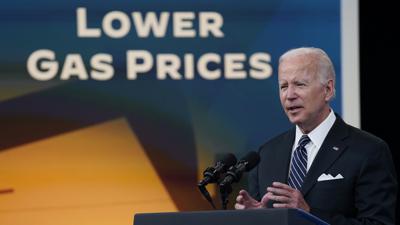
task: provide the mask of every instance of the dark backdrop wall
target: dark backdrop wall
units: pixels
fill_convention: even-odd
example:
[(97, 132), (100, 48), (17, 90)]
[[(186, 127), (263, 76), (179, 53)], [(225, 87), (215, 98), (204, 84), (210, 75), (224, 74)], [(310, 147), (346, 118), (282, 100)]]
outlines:
[[(372, 133), (384, 139), (390, 146), (398, 174), (400, 174), (400, 166), (399, 137), (397, 136), (399, 104), (399, 88), (397, 80), (398, 73), (399, 57), (397, 56), (398, 40), (398, 16), (397, 8), (392, 5), (386, 3), (378, 4), (374, 1), (360, 1), (360, 38), (361, 92), (361, 125), (363, 129)], [(397, 211), (397, 224), (400, 220), (399, 205), (399, 198), (398, 196)]]

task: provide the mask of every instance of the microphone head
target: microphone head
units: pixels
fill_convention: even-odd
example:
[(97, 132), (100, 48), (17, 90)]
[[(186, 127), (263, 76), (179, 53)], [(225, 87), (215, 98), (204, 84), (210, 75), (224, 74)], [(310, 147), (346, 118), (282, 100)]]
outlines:
[(236, 164), (237, 162), (237, 158), (231, 153), (226, 153), (228, 154), (224, 154), (217, 162), (221, 163), (223, 164), (225, 169), (227, 169), (232, 166)]
[(252, 151), (248, 153), (241, 159), (241, 161), (246, 162), (246, 170), (247, 172), (254, 168), (256, 166), (257, 166), (260, 161), (260, 157), (259, 154), (253, 151)]

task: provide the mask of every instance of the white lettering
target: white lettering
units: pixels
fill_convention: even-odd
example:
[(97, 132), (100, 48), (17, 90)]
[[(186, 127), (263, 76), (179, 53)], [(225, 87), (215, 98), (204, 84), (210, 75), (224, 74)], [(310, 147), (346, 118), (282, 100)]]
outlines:
[(87, 19), (86, 8), (81, 7), (77, 9), (77, 33), (78, 37), (84, 37), (82, 38), (88, 37), (92, 37), (97, 38), (101, 36), (101, 32), (100, 29), (96, 28), (88, 28), (87, 25)]
[(111, 55), (107, 54), (102, 54), (100, 53), (95, 55), (91, 58), (90, 62), (92, 69), (90, 75), (91, 73), (91, 78), (102, 81), (109, 80), (114, 76), (114, 69), (112, 65), (111, 66), (112, 60), (113, 60)]
[[(129, 18), (125, 13), (118, 11), (112, 11), (114, 12), (110, 12), (104, 17), (102, 25), (105, 33), (106, 34), (112, 38), (122, 38), (126, 36), (129, 32), (131, 27), (130, 19)], [(113, 21), (118, 21), (120, 25), (120, 26), (117, 30), (113, 26)]]
[[(129, 50), (131, 51), (127, 51), (127, 78), (130, 80), (138, 79), (137, 78), (138, 73), (144, 73), (150, 71), (153, 65), (153, 61), (154, 61), (152, 56), (148, 51), (142, 50)], [(138, 60), (144, 61), (142, 63), (138, 62)]]
[(181, 63), (180, 59), (177, 55), (171, 54), (161, 54), (157, 55), (157, 78), (161, 80), (167, 79), (166, 78), (168, 74), (173, 80), (178, 80), (183, 79), (181, 75), (178, 71), (181, 65)]
[(224, 34), (221, 29), (223, 24), (223, 18), (220, 13), (214, 12), (200, 12), (199, 15), (199, 31), (200, 37), (208, 37), (211, 32), (214, 36), (219, 38), (224, 37)]
[(191, 21), (195, 18), (195, 14), (192, 12), (175, 12), (173, 15), (173, 33), (175, 37), (190, 38), (196, 37), (196, 33), (194, 29), (193, 31), (193, 21)]
[(225, 78), (228, 79), (245, 79), (247, 75), (246, 71), (243, 70), (244, 66), (243, 63), (246, 59), (246, 55), (241, 53), (227, 53), (229, 54), (225, 54), (224, 59), (225, 65), (224, 63), (224, 68)]
[[(38, 50), (32, 53), (29, 57), (27, 63), (27, 69), (29, 74), (35, 79), (41, 81), (47, 81), (53, 79), (56, 75), (58, 70), (58, 66), (59, 66), (57, 61), (54, 62), (55, 58), (55, 54), (54, 52), (50, 50), (42, 49), (43, 50)], [(46, 59), (46, 61), (41, 62), (39, 68), (37, 65), (40, 59)]]
[(69, 80), (72, 76), (76, 76), (81, 80), (86, 80), (88, 79), (88, 75), (83, 62), (81, 55), (77, 54), (70, 54), (66, 56), (66, 58), (63, 67), (60, 77), (61, 80)]
[(136, 30), (138, 37), (145, 38), (149, 37), (150, 29), (154, 34), (154, 36), (159, 38), (164, 37), (167, 29), (169, 17), (169, 13), (167, 12), (162, 12), (160, 16), (160, 20), (158, 21), (155, 13), (154, 12), (150, 12), (146, 14), (146, 16), (144, 20), (142, 18), (142, 14), (139, 12), (133, 12), (132, 15), (133, 20)]
[(218, 64), (221, 63), (221, 58), (218, 54), (214, 53), (208, 53), (203, 55), (198, 59), (197, 66), (199, 74), (199, 75), (205, 79), (209, 80), (213, 80), (217, 79), (221, 77), (221, 70), (219, 69), (212, 71), (208, 69), (208, 64), (209, 62), (213, 62)]
[(250, 65), (252, 68), (249, 73), (251, 78), (258, 79), (265, 79), (269, 78), (272, 74), (273, 70), (270, 64), (271, 58), (269, 54), (265, 53), (256, 53), (251, 56), (249, 61)]

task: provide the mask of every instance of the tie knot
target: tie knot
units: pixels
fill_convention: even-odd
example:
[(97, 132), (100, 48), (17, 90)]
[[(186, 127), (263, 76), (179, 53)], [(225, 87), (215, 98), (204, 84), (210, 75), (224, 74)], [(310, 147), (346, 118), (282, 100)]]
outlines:
[(303, 135), (300, 139), (298, 143), (299, 146), (303, 147), (305, 146), (311, 141), (309, 137), (307, 136), (309, 135)]

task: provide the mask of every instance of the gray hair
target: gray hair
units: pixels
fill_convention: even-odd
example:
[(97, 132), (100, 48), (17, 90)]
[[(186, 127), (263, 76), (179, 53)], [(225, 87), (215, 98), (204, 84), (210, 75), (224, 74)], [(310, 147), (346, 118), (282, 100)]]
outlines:
[[(298, 48), (292, 49), (283, 54), (279, 59), (279, 64), (286, 59), (295, 56), (303, 55), (308, 57), (310, 59), (311, 63), (315, 63), (317, 67), (317, 73), (320, 77), (320, 80), (323, 85), (327, 85), (327, 84), (329, 80), (333, 80), (333, 81), (335, 85), (335, 77), (336, 77), (333, 64), (326, 52), (319, 48), (311, 47), (300, 47), (302, 48)], [(334, 97), (335, 95), (335, 86), (334, 88)]]

